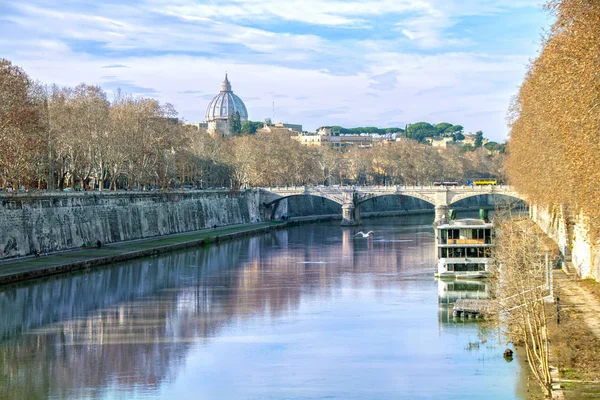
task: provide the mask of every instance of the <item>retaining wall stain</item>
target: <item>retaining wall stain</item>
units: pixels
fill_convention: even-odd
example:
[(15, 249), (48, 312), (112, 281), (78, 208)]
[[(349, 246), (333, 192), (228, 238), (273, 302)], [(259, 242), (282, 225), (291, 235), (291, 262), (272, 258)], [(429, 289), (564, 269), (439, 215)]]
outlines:
[(99, 240), (104, 243), (111, 243), (203, 229), (215, 225), (219, 226), (244, 223), (257, 220), (259, 207), (259, 195), (251, 190), (234, 196), (223, 190), (223, 192), (196, 192), (176, 194), (168, 193), (84, 193), (25, 195), (4, 198), (0, 203), (0, 258), (30, 255), (36, 250), (52, 252), (80, 247), (95, 243)]

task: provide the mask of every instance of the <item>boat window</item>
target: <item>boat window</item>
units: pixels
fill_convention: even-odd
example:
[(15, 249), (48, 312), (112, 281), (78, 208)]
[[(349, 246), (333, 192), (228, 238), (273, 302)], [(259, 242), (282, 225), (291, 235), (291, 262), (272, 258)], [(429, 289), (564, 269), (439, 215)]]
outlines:
[(440, 248), (440, 258), (447, 258), (448, 256), (448, 248)]
[(448, 238), (451, 239), (459, 239), (459, 229), (449, 229), (448, 232)]
[(477, 257), (477, 249), (475, 248), (467, 248), (467, 257)]
[(492, 243), (492, 238), (491, 229), (485, 229), (484, 236), (485, 234), (485, 243), (489, 244)]
[(475, 239), (484, 239), (484, 229), (472, 229), (472, 238)]
[(449, 256), (455, 258), (464, 258), (465, 256), (465, 249), (463, 248), (453, 248), (449, 249)]
[(447, 244), (448, 233), (447, 230), (443, 229), (441, 230), (440, 231), (440, 236), (441, 244)]
[(454, 271), (457, 272), (475, 272), (480, 270), (478, 264), (470, 263), (466, 264), (455, 264), (454, 267)]
[(454, 270), (454, 264), (447, 264), (447, 270), (451, 272), (455, 271)]

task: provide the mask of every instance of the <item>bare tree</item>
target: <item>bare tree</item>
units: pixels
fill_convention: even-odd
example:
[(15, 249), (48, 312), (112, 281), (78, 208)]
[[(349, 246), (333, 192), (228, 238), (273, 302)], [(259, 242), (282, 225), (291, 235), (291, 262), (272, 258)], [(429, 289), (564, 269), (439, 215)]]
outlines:
[(18, 189), (22, 185), (28, 185), (34, 178), (35, 165), (41, 149), (43, 128), (40, 119), (39, 110), (32, 101), (30, 94), (31, 84), (30, 79), (23, 70), (11, 64), (8, 60), (0, 59), (0, 186), (5, 187), (9, 184)]
[(505, 331), (507, 338), (518, 346), (523, 346), (532, 373), (547, 395), (551, 392), (551, 380), (549, 366), (548, 315), (546, 302), (549, 286), (549, 271), (544, 262), (545, 247), (539, 228), (527, 220), (518, 220), (510, 218), (499, 221), (496, 228), (497, 233), (493, 255), (498, 271), (498, 296), (496, 300), (496, 309), (500, 325)]

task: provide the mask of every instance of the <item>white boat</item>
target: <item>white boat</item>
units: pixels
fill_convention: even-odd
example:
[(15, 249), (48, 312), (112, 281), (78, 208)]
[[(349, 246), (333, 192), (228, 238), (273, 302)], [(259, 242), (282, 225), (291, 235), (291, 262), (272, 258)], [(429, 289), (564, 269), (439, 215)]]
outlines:
[(492, 276), (491, 249), (493, 245), (493, 224), (479, 219), (459, 219), (437, 226), (437, 239), (438, 261), (435, 276), (440, 278), (467, 279), (486, 278)]

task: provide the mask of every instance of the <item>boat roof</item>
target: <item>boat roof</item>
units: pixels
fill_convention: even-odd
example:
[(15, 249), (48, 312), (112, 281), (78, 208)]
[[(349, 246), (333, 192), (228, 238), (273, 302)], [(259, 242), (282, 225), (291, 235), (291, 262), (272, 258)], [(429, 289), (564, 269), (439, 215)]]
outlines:
[(461, 228), (493, 228), (493, 223), (485, 221), (481, 219), (467, 218), (464, 219), (452, 220), (445, 224), (438, 225), (438, 229)]

